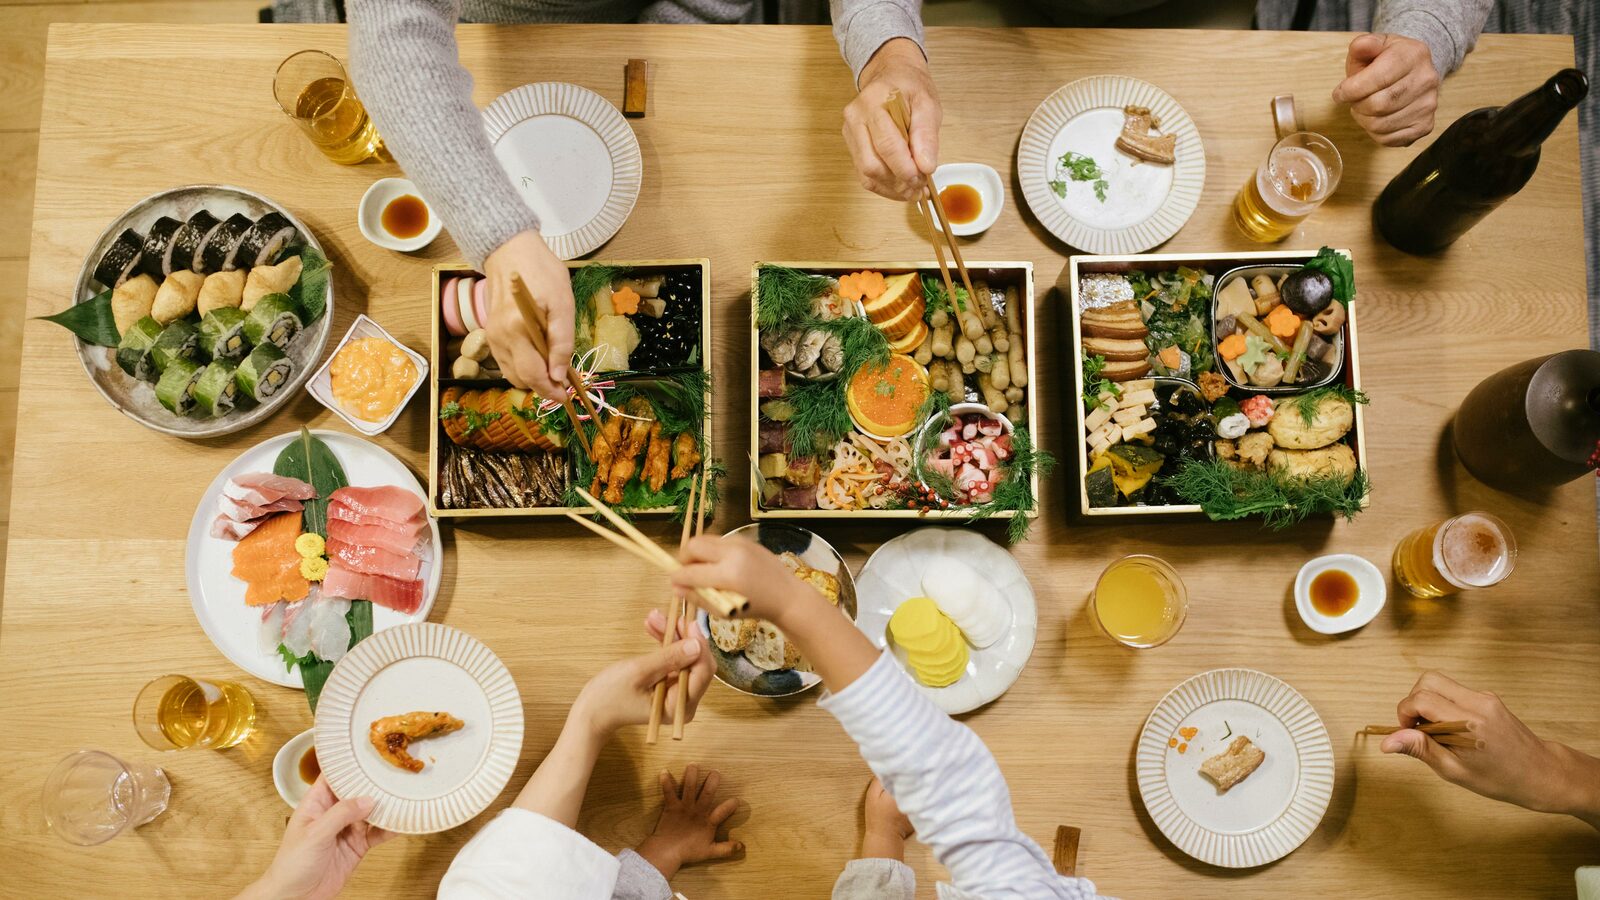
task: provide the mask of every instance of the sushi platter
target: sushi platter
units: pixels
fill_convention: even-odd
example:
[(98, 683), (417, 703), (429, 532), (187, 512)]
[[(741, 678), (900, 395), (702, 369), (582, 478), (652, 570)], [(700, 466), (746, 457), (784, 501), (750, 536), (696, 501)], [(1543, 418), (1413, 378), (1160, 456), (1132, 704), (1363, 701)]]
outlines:
[(1069, 265), (1071, 308), (1068, 324), (1079, 397), (1075, 400), (1080, 514), (1095, 518), (1202, 513), (1217, 521), (1258, 515), (1268, 527), (1283, 527), (1313, 515), (1354, 515), (1367, 506), (1370, 490), (1364, 440), (1366, 394), (1361, 391), (1354, 270), (1346, 250), (1073, 257)]
[(109, 403), (144, 426), (181, 437), (200, 438), (231, 433), (263, 420), (307, 379), (326, 344), (333, 316), (333, 291), (328, 262), (315, 236), (291, 213), (259, 194), (226, 185), (194, 185), (160, 192), (140, 201), (110, 224), (87, 255), (77, 282), (74, 306), (49, 318), (78, 335), (77, 352), (88, 376)]
[(755, 519), (1010, 518), (1014, 538), (1025, 532), (1027, 519), (1035, 515), (1041, 477), (1050, 461), (1032, 445), (1038, 417), (1032, 263), (976, 262), (967, 264), (979, 302), (971, 304), (959, 283), (953, 301), (934, 262), (855, 264), (798, 262), (757, 264), (752, 275), (753, 312), (750, 458), (754, 467), (749, 511)]
[(612, 505), (634, 514), (672, 515), (682, 506), (697, 470), (710, 464), (709, 373), (709, 260), (693, 259), (570, 263), (576, 304), (575, 367), (582, 368), (601, 421), (583, 418), (581, 439), (559, 403), (511, 386), (494, 362), (484, 326), (488, 318), (484, 278), (466, 265), (439, 265), (433, 273), (434, 318), (430, 386), (429, 510), (438, 517), (551, 516), (589, 508), (571, 489), (579, 484)]

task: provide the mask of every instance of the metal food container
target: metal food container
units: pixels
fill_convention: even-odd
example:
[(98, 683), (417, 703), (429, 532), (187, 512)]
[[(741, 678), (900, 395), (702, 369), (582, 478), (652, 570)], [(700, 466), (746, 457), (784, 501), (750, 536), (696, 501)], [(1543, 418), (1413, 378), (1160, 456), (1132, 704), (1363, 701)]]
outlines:
[[(1349, 319), (1332, 338), (1334, 360), (1327, 373), (1315, 381), (1266, 387), (1240, 383), (1226, 365), (1218, 365), (1218, 370), (1233, 388), (1271, 396), (1296, 394), (1333, 383), (1342, 375), (1345, 352), (1345, 333), (1348, 329)], [(1220, 343), (1215, 332), (1218, 302), (1217, 295), (1225, 284), (1237, 278), (1251, 278), (1263, 274), (1276, 278), (1294, 271), (1301, 266), (1293, 264), (1251, 264), (1230, 269), (1217, 277), (1213, 289), (1211, 320), (1213, 349)]]

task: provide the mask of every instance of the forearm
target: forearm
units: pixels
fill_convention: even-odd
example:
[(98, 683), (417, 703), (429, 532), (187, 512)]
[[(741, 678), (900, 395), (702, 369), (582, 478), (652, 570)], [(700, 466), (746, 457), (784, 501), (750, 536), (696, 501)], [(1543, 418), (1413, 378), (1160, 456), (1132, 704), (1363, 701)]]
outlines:
[(903, 38), (913, 43), (919, 51), (925, 53), (924, 34), (920, 11), (920, 0), (829, 0), (834, 35), (844, 58), (858, 84), (868, 63), (880, 49), (896, 38)]
[(538, 813), (570, 828), (575, 828), (586, 790), (600, 751), (608, 737), (595, 727), (576, 703), (555, 745), (514, 801), (512, 806)]
[(814, 590), (802, 588), (803, 597), (787, 605), (777, 624), (787, 639), (795, 642), (829, 691), (837, 693), (847, 687), (870, 668), (878, 658), (880, 652), (851, 622)]
[(1557, 768), (1561, 774), (1559, 788), (1548, 811), (1571, 815), (1600, 830), (1600, 760), (1565, 745), (1548, 742), (1558, 761)]
[(1493, 5), (1493, 0), (1384, 0), (1378, 4), (1373, 23), (1373, 32), (1398, 34), (1421, 41), (1428, 46), (1438, 75), (1442, 78), (1455, 70), (1474, 46), (1477, 36), (1482, 30)]

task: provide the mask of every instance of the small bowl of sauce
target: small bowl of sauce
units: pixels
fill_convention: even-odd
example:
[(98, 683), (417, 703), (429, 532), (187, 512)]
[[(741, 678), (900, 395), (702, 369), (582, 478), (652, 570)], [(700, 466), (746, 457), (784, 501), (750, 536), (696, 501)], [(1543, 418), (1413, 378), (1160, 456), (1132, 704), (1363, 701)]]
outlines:
[(275, 786), (282, 799), (291, 807), (296, 807), (320, 774), (321, 770), (316, 755), (314, 744), (314, 729), (309, 729), (292, 738), (276, 753), (273, 764), (273, 775)]
[(1304, 565), (1296, 578), (1294, 589), (1297, 610), (1308, 628), (1323, 634), (1338, 634), (1354, 630), (1371, 622), (1385, 605), (1387, 588), (1384, 576), (1372, 563), (1361, 557), (1350, 554), (1334, 554), (1314, 559)]
[(401, 343), (365, 314), (360, 314), (325, 364), (307, 381), (307, 389), (313, 397), (338, 415), (360, 433), (370, 436), (383, 432), (391, 426), (427, 377), (428, 365), (423, 357)]
[(442, 223), (411, 182), (402, 178), (383, 178), (373, 183), (364, 194), (358, 208), (358, 228), (367, 239), (384, 248), (404, 252), (420, 250), (434, 240), (442, 230)]
[(953, 163), (939, 166), (933, 174), (933, 182), (953, 234), (959, 236), (970, 236), (982, 233), (995, 223), (1004, 205), (1004, 188), (999, 173), (992, 167), (978, 163)]

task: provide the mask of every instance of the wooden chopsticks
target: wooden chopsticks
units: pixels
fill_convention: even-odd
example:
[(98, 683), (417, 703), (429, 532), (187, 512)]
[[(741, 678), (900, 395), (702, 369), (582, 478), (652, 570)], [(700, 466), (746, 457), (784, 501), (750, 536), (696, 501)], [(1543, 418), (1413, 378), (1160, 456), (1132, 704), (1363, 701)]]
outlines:
[[(948, 219), (941, 200), (930, 178), (924, 178), (923, 189), (925, 197), (914, 200), (928, 227), (930, 240), (934, 247), (947, 292), (953, 303), (955, 298), (954, 286), (945, 258), (944, 249), (947, 244), (969, 298), (975, 296), (971, 280), (960, 251), (959, 245), (950, 229)], [(884, 107), (909, 145), (910, 109), (903, 95), (894, 90), (885, 102)], [(937, 215), (938, 228), (933, 220)]]
[[(702, 535), (709, 490), (709, 466), (703, 466), (700, 479), (691, 481), (680, 539), (680, 551), (692, 536)], [(673, 593), (660, 645), (666, 647), (679, 637), (678, 632), (680, 619), (686, 626), (694, 621), (694, 613), (689, 603)], [(676, 700), (672, 736), (674, 740), (682, 740), (687, 711), (688, 669), (678, 670)], [(656, 743), (664, 711), (667, 681), (656, 683), (646, 740), (647, 745)]]
[[(547, 336), (548, 326), (542, 310), (534, 300), (529, 290), (518, 274), (511, 277), (512, 294), (527, 327), (535, 351), (548, 360), (549, 352)], [(589, 388), (582, 372), (569, 365), (567, 381), (596, 427), (596, 434), (601, 440), (605, 440), (598, 413), (589, 396)], [(573, 405), (571, 395), (564, 391), (560, 401), (573, 426), (575, 432), (587, 455), (593, 458), (595, 454), (582, 425), (579, 415)]]
[[(1470, 723), (1464, 720), (1420, 724), (1410, 729), (1420, 731), (1439, 743), (1446, 746), (1476, 749), (1483, 749), (1484, 741), (1470, 736), (1471, 728)], [(1387, 735), (1402, 730), (1399, 726), (1389, 726), (1369, 725), (1357, 732), (1358, 735)]]

